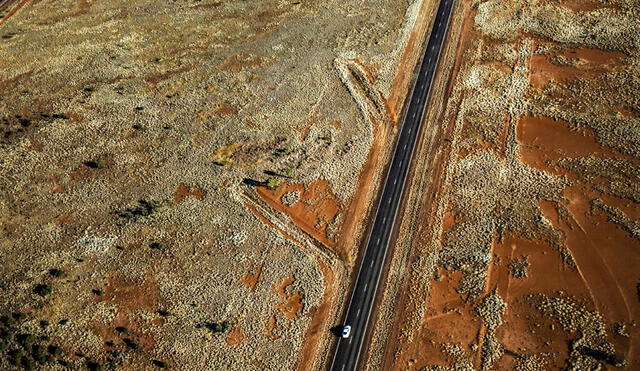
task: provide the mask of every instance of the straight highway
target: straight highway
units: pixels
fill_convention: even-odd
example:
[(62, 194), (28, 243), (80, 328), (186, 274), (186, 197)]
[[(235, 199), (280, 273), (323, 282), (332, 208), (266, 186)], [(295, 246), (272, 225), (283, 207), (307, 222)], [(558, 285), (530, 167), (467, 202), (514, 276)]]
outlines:
[(441, 0), (435, 17), (430, 35), (420, 65), (400, 132), (398, 136), (391, 164), (388, 170), (383, 189), (376, 212), (374, 223), (366, 245), (365, 255), (362, 259), (344, 323), (352, 327), (350, 337), (339, 339), (330, 370), (337, 371), (355, 370), (358, 364), (374, 303), (390, 240), (395, 224), (414, 149), (420, 130), (427, 101), (445, 37), (454, 0)]

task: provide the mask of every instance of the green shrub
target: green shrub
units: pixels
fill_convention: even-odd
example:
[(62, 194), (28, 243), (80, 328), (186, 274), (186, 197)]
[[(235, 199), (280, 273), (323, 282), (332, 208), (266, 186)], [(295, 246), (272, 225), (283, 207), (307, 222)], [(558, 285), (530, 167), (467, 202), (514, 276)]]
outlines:
[(266, 180), (265, 184), (267, 187), (268, 188), (273, 190), (278, 188), (279, 184), (279, 182), (276, 178), (272, 177), (270, 177)]

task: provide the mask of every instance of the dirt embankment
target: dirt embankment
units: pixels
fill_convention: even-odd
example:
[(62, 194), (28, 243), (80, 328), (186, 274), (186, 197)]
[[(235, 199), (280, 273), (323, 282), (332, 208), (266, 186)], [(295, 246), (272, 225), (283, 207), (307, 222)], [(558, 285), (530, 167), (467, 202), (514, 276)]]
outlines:
[[(389, 330), (376, 337), (385, 351), (371, 355), (383, 369), (531, 369), (640, 367), (638, 345), (640, 309), (639, 284), (640, 213), (639, 180), (640, 153), (639, 108), (640, 84), (629, 76), (638, 76), (639, 47), (633, 31), (637, 26), (638, 4), (622, 1), (603, 2), (543, 1), (535, 2), (461, 1), (457, 6), (441, 68), (439, 97), (432, 97), (432, 104), (438, 104), (425, 123), (438, 133), (426, 132), (412, 182), (414, 188), (408, 198), (421, 211), (407, 210), (383, 305), (393, 308), (378, 319), (377, 327)], [(544, 17), (545, 27), (536, 22)]]

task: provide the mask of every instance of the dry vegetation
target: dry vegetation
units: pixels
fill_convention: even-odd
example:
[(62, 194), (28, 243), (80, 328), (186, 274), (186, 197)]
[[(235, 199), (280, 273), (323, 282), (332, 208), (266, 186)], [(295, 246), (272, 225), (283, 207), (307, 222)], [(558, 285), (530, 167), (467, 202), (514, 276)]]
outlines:
[(442, 68), (443, 75), (433, 105), (442, 102), (442, 110), (429, 116), (409, 203), (421, 204), (420, 212), (408, 209), (402, 227), (405, 233), (396, 250), (370, 357), (370, 369), (444, 370), (449, 369), (515, 369), (522, 370), (639, 368), (640, 274), (640, 172), (640, 6), (637, 1), (613, 0), (574, 1), (568, 0), (509, 1), (505, 0), (460, 0), (452, 24), (448, 50)]
[(2, 3), (0, 23), (0, 274), (0, 368), (142, 369), (171, 367), (181, 369), (308, 369), (321, 367), (330, 353), (330, 328), (340, 312), (367, 210), (392, 139), (410, 73), (416, 58), (432, 1), (291, 1), (135, 0), (124, 2), (89, 0), (21, 0)]

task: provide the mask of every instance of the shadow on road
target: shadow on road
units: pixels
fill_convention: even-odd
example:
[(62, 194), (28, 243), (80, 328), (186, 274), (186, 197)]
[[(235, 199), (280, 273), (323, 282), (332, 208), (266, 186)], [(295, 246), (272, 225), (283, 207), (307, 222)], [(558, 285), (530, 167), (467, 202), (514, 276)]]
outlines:
[(342, 332), (344, 326), (342, 325), (336, 325), (330, 329), (330, 331), (334, 336), (339, 337), (341, 336)]

